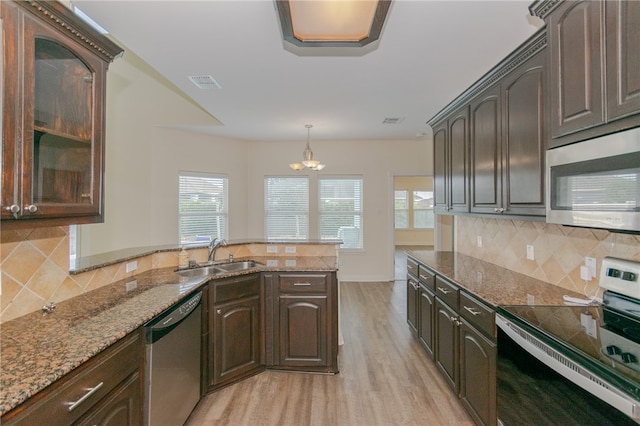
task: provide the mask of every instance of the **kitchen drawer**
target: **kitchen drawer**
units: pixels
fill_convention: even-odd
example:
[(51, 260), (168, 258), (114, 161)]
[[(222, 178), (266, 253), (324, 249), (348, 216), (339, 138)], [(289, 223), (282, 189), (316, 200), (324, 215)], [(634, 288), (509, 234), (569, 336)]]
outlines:
[[(24, 406), (20, 406), (2, 418), (2, 426), (15, 425), (72, 424), (93, 407), (129, 376), (139, 370), (142, 353), (141, 338), (139, 331), (134, 333), (107, 349), (40, 393), (29, 399)], [(70, 408), (75, 401), (75, 408)]]
[(229, 301), (241, 299), (246, 297), (259, 296), (260, 280), (256, 278), (256, 274), (252, 274), (230, 279), (224, 279), (211, 281), (213, 288), (213, 301), (215, 305)]
[(436, 296), (440, 298), (444, 302), (448, 305), (458, 311), (459, 289), (456, 285), (445, 280), (439, 276), (436, 276), (435, 281), (435, 290)]
[(326, 273), (312, 274), (304, 273), (306, 274), (280, 274), (279, 279), (279, 293), (326, 293), (327, 289), (328, 279)]
[(418, 277), (421, 284), (435, 292), (435, 273), (429, 269), (424, 266), (420, 264), (418, 267)]
[(416, 277), (418, 277), (419, 271), (419, 267), (417, 262), (411, 258), (407, 256), (407, 272), (412, 275)]
[(460, 296), (460, 315), (464, 318), (487, 334), (489, 336), (496, 338), (495, 314), (494, 310), (486, 306), (473, 297), (461, 291)]

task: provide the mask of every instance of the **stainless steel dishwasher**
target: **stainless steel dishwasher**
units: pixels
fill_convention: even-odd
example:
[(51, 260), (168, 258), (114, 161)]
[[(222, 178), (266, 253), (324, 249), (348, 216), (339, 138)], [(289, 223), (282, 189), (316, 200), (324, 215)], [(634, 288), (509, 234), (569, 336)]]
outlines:
[(186, 298), (175, 306), (146, 325), (146, 369), (145, 424), (153, 426), (165, 425), (170, 426), (183, 425), (200, 398), (201, 332), (201, 305), (202, 291)]

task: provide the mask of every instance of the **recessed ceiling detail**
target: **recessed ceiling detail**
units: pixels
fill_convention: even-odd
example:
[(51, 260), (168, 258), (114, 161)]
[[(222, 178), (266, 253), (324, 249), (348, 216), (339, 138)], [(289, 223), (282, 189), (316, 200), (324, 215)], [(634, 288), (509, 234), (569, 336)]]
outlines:
[(340, 47), (361, 48), (379, 40), (385, 20), (391, 4), (391, 0), (319, 0), (315, 1), (293, 0), (275, 0), (284, 41), (299, 47)]
[(198, 88), (203, 89), (221, 89), (221, 85), (210, 75), (198, 75), (196, 76), (188, 76), (188, 79), (195, 84)]
[(401, 123), (404, 119), (404, 117), (398, 118), (400, 117), (394, 117), (392, 118), (388, 117), (390, 118), (385, 118), (382, 122), (382, 124), (397, 124)]

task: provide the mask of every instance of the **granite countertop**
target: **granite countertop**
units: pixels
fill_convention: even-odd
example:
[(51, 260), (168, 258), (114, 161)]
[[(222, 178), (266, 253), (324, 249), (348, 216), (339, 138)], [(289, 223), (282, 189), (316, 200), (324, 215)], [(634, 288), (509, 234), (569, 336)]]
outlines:
[(509, 305), (564, 305), (563, 295), (569, 295), (573, 297), (584, 298), (584, 295), (554, 285), (457, 252), (445, 252), (421, 250), (406, 251), (409, 256), (431, 268), (443, 276), (453, 281), (466, 291), (478, 297), (494, 307)]
[[(0, 416), (6, 413), (149, 321), (191, 293), (201, 288), (211, 278), (207, 277), (186, 279), (176, 274), (175, 268), (162, 268), (141, 273), (59, 303), (52, 314), (35, 312), (1, 324), (0, 347), (1, 360), (0, 377)], [(337, 271), (337, 257), (280, 257), (275, 259), (255, 257), (250, 258), (265, 265), (245, 271), (218, 275), (214, 278), (224, 278), (263, 271)], [(137, 287), (130, 291), (126, 289), (134, 279)], [(295, 259), (295, 266), (290, 266)], [(235, 259), (239, 261), (250, 259)]]

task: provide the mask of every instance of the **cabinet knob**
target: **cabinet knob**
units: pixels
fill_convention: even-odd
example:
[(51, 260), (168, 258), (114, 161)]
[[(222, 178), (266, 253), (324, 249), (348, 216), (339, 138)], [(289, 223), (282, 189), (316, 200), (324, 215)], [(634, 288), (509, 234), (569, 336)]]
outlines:
[(34, 213), (38, 211), (38, 207), (34, 204), (29, 205), (25, 206), (25, 210), (30, 213)]
[(222, 314), (222, 310), (221, 309), (217, 309), (216, 312), (219, 316), (220, 315)]
[(17, 213), (21, 210), (19, 205), (14, 204), (10, 206), (8, 206), (7, 205), (6, 210), (13, 214)]

